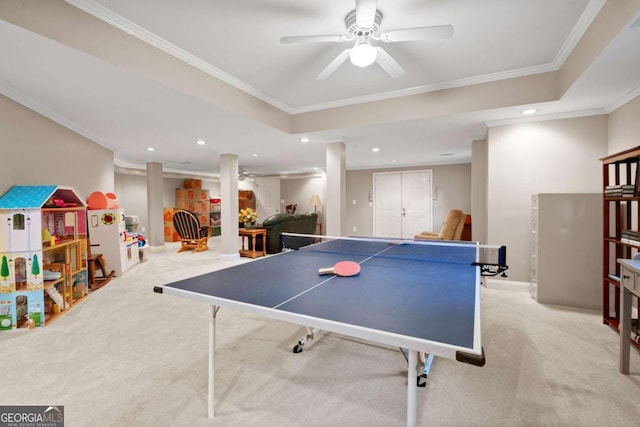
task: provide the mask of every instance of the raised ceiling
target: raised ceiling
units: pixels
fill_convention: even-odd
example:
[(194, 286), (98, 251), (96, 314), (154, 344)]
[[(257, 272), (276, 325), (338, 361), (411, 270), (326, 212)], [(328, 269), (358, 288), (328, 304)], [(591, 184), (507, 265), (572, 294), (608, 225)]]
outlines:
[[(350, 43), (280, 44), (280, 36), (346, 34), (344, 18), (355, 6), (355, 0), (188, 0), (55, 0), (46, 2), (29, 0), (0, 2), (0, 92), (114, 151), (115, 164), (128, 168), (144, 168), (146, 161), (162, 161), (164, 169), (216, 175), (220, 153), (235, 153), (248, 172), (264, 175), (305, 172), (324, 167), (326, 142), (343, 141), (347, 147), (347, 169), (376, 168), (470, 162), (471, 141), (485, 136), (487, 126), (523, 120), (520, 111), (527, 106), (539, 109), (535, 119), (606, 114), (640, 93), (640, 1), (568, 0), (428, 0), (378, 0), (377, 6), (382, 15), (381, 30), (451, 24), (455, 29), (452, 39), (390, 43), (383, 46), (407, 72), (403, 77), (392, 79), (376, 64), (362, 69), (347, 62), (325, 81), (314, 77)], [(207, 142), (203, 147), (194, 144), (199, 138)], [(311, 138), (307, 144), (300, 143), (302, 135)]]

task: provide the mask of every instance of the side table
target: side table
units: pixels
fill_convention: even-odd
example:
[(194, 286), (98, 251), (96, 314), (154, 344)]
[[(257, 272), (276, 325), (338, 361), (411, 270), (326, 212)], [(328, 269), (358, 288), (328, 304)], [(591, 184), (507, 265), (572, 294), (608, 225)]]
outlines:
[[(242, 246), (239, 252), (240, 256), (254, 258), (266, 255), (266, 236), (267, 230), (263, 228), (240, 228), (239, 231), (239, 235), (242, 240)], [(262, 251), (256, 252), (256, 236), (262, 236)], [(252, 241), (251, 249), (245, 249), (245, 237), (247, 237), (247, 243), (250, 237)]]
[(632, 316), (631, 318), (632, 296), (640, 297), (640, 260), (617, 259), (621, 266), (620, 299), (620, 307), (621, 311), (619, 324), (620, 342), (619, 367), (619, 372), (626, 375), (629, 375), (631, 326)]

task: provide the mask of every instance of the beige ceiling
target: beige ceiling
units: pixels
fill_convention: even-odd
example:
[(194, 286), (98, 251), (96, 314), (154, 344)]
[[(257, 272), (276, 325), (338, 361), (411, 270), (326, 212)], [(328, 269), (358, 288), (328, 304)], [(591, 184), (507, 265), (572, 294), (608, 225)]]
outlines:
[[(280, 36), (346, 34), (344, 18), (355, 6), (355, 0), (162, 0), (3, 0), (0, 4), (0, 92), (114, 151), (116, 165), (137, 168), (152, 160), (163, 162), (165, 169), (217, 175), (220, 153), (235, 153), (247, 171), (262, 175), (311, 171), (324, 168), (326, 142), (343, 141), (347, 147), (347, 169), (376, 168), (469, 162), (471, 141), (485, 136), (487, 126), (534, 120), (606, 114), (640, 93), (640, 0), (378, 0), (382, 30), (451, 24), (456, 29), (450, 40), (385, 43), (384, 48), (407, 71), (403, 77), (392, 79), (376, 64), (362, 69), (345, 62), (328, 80), (318, 81), (315, 76), (351, 43), (280, 44)], [(525, 106), (539, 109), (534, 118), (520, 116)], [(208, 142), (204, 147), (195, 144), (197, 138)], [(298, 140), (305, 135), (311, 140), (304, 144)]]

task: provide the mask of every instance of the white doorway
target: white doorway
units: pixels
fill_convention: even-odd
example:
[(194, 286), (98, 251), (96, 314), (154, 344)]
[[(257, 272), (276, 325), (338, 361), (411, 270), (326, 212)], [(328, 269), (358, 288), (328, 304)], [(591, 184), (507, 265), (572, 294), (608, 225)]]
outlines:
[(280, 178), (276, 177), (274, 178), (256, 178), (255, 181), (254, 187), (256, 195), (256, 207), (258, 214), (258, 222), (261, 222), (273, 214), (281, 212), (280, 203)]
[(377, 237), (402, 238), (411, 238), (423, 231), (432, 231), (432, 173), (429, 169), (425, 171), (415, 171), (380, 173), (373, 173), (373, 234)]

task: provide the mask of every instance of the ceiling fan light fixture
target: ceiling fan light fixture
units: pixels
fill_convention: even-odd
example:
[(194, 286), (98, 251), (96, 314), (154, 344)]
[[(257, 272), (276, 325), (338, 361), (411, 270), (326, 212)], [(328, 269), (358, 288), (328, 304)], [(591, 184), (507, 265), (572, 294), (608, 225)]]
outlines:
[(356, 66), (361, 67), (366, 67), (374, 63), (377, 55), (377, 51), (374, 47), (369, 44), (368, 40), (358, 40), (355, 45), (351, 50), (349, 55), (351, 63)]

